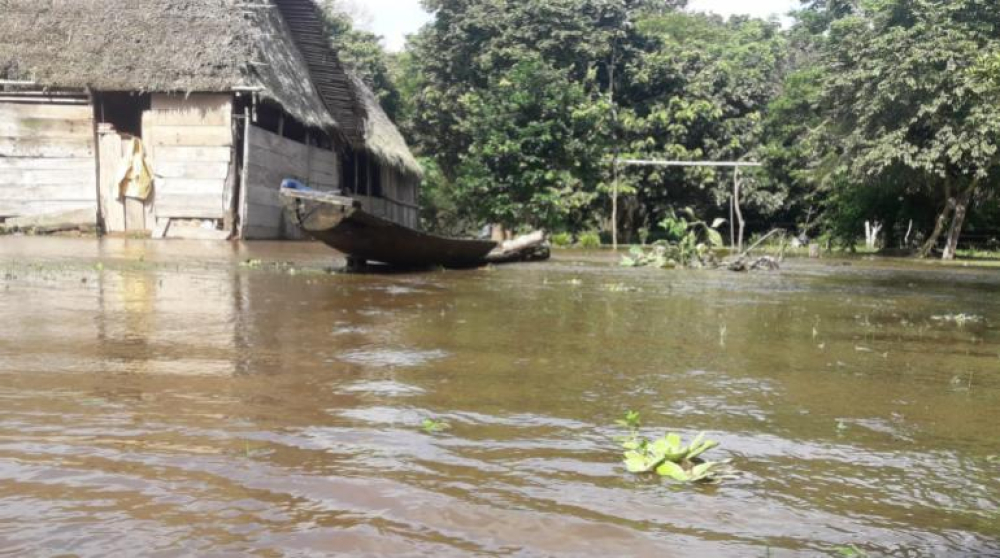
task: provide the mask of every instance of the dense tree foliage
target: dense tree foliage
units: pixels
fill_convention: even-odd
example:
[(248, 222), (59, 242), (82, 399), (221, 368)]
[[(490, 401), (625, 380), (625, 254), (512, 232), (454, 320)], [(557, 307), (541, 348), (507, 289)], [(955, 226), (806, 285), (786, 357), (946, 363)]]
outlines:
[(970, 71), (981, 53), (1000, 46), (997, 28), (1000, 18), (995, 3), (972, 0), (944, 2), (914, 2), (898, 0), (877, 4), (832, 26), (828, 58), (833, 70), (825, 84), (830, 123), (842, 140), (842, 156), (848, 172), (858, 182), (874, 176), (885, 182), (887, 176), (896, 183), (910, 178), (918, 189), (929, 188), (939, 193), (944, 208), (926, 248), (933, 247), (950, 214), (951, 223), (945, 257), (953, 257), (969, 203), (995, 170), (998, 160), (997, 138), (1000, 133), (1000, 107), (988, 99)]
[[(982, 54), (996, 52), (1000, 44), (1000, 15), (993, 2), (981, 0), (931, 1), (883, 0), (867, 2), (816, 2), (800, 15), (801, 27), (812, 33), (812, 57), (788, 80), (806, 79), (806, 89), (798, 97), (790, 86), (775, 105), (772, 117), (778, 126), (788, 126), (782, 133), (785, 148), (771, 152), (779, 163), (804, 172), (805, 185), (825, 209), (828, 230), (849, 241), (865, 220), (883, 223), (891, 245), (916, 223), (927, 237), (921, 252), (930, 252), (947, 229), (944, 258), (953, 258), (969, 207), (995, 182), (998, 159), (997, 139), (1000, 132), (1000, 106), (996, 102), (993, 61)], [(797, 100), (815, 107), (812, 119), (800, 111), (781, 113)]]
[(368, 85), (375, 93), (386, 112), (393, 118), (399, 118), (402, 100), (391, 70), (391, 57), (384, 49), (381, 43), (381, 37), (358, 27), (355, 20), (357, 16), (354, 5), (343, 0), (321, 0), (320, 5), (323, 10), (330, 33), (332, 45), (337, 50), (342, 62)]
[[(762, 138), (764, 117), (767, 106), (777, 93), (785, 69), (786, 45), (778, 24), (738, 18), (727, 21), (715, 16), (671, 13), (640, 17), (637, 24), (650, 47), (623, 72), (617, 103), (622, 106), (620, 138), (627, 158), (702, 161), (736, 161), (757, 157)], [(678, 207), (697, 207), (700, 214), (723, 214), (731, 192), (731, 170), (659, 168), (624, 173), (633, 196), (626, 200), (625, 225), (626, 232), (650, 227)], [(761, 213), (770, 215), (784, 204), (787, 193), (751, 174), (753, 188), (749, 188), (747, 203)]]
[[(378, 48), (377, 37), (354, 30), (345, 16), (331, 16), (346, 58), (379, 91), (429, 169), (424, 191), (427, 226), (455, 231), (490, 222), (571, 232), (616, 227), (630, 240), (656, 233), (657, 223), (688, 206), (706, 219), (728, 216), (732, 171), (695, 168), (617, 167), (617, 159), (762, 160), (765, 168), (746, 176), (744, 206), (754, 231), (781, 225), (813, 239), (824, 236), (852, 247), (868, 223), (881, 225), (883, 247), (943, 248), (945, 257), (954, 257), (963, 228), (989, 233), (996, 228), (1000, 122), (1000, 14), (991, 0), (804, 0), (791, 27), (745, 17), (728, 18), (685, 12), (682, 0), (424, 0), (435, 19), (411, 40), (406, 52), (389, 56)], [(611, 191), (621, 192), (617, 224), (611, 222)]]

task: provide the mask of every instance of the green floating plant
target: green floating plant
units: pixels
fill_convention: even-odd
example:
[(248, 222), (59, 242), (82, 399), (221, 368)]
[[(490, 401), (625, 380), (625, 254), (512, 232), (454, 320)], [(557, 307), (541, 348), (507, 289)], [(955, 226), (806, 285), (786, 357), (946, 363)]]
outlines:
[(864, 551), (852, 544), (851, 545), (834, 547), (834, 549), (838, 556), (845, 558), (867, 558), (869, 555)]
[(641, 437), (638, 432), (641, 425), (638, 412), (629, 411), (623, 420), (616, 421), (619, 425), (627, 427), (631, 433), (620, 440), (624, 450), (624, 465), (629, 472), (638, 474), (654, 472), (660, 476), (684, 483), (718, 483), (725, 479), (735, 477), (728, 461), (706, 461), (700, 458), (706, 452), (719, 446), (720, 443), (705, 439), (705, 433), (701, 433), (688, 444), (684, 444), (680, 435), (671, 433), (652, 441)]
[(427, 418), (422, 421), (422, 428), (426, 433), (431, 434), (438, 433), (448, 429), (449, 425), (443, 421)]

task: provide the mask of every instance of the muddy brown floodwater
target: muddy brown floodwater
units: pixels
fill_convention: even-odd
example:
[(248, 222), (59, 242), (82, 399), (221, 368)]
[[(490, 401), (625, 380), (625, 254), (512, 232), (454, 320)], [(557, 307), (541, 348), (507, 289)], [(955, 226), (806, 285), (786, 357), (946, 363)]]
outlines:
[[(835, 555), (838, 547), (853, 545), (873, 556), (1000, 556), (1000, 271), (895, 262), (794, 262), (778, 275), (619, 269), (608, 254), (558, 253), (553, 262), (476, 271), (362, 276), (324, 273), (333, 253), (313, 244), (247, 244), (2, 238), (0, 256), (0, 554), (19, 556), (314, 556), (341, 555), (688, 556), (739, 557)], [(743, 477), (716, 487), (682, 486), (627, 474), (620, 463), (614, 421), (630, 407), (642, 412), (647, 433), (706, 431), (723, 445), (710, 455), (733, 460)], [(433, 434), (420, 429), (424, 418), (445, 421), (451, 429)]]

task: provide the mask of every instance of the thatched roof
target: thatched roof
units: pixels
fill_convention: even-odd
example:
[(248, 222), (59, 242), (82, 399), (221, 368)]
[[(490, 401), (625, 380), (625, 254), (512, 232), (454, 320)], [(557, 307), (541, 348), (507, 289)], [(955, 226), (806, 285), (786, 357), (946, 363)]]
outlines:
[(367, 86), (346, 72), (331, 45), (319, 6), (311, 0), (0, 0), (0, 79), (28, 79), (47, 89), (88, 89), (99, 91), (181, 92), (222, 92), (257, 88), (260, 95), (283, 106), (291, 114), (310, 126), (331, 130), (359, 149), (365, 149), (387, 164), (419, 177), (423, 173), (404, 140)]
[(349, 79), (330, 41), (330, 30), (326, 24), (321, 9), (314, 0), (273, 0), (290, 30), (295, 43), (302, 55), (307, 70), (322, 100), (333, 117), (341, 126), (341, 132), (347, 141), (356, 147), (360, 146), (363, 140), (361, 133), (361, 124), (364, 118), (363, 110), (358, 101)]
[(185, 92), (223, 92), (245, 87), (262, 87), (261, 95), (281, 104), (290, 113), (309, 125), (330, 129), (337, 125), (309, 78), (305, 62), (276, 8), (239, 0), (5, 0), (0, 21), (0, 71), (13, 79), (30, 79), (43, 87), (54, 89), (90, 89), (102, 91)]
[(418, 162), (411, 152), (405, 140), (399, 131), (382, 108), (375, 94), (357, 76), (351, 75), (352, 81), (358, 98), (365, 110), (364, 135), (365, 146), (374, 156), (388, 165), (393, 166), (418, 177), (422, 176), (423, 172)]

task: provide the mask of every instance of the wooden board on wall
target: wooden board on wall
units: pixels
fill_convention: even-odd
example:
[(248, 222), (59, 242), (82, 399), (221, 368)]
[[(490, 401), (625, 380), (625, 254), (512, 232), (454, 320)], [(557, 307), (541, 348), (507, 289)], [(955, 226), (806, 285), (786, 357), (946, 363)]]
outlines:
[(97, 210), (97, 168), (93, 116), (93, 110), (89, 104), (51, 104), (42, 99), (24, 102), (0, 102), (0, 217), (36, 216), (62, 213), (79, 210), (93, 210), (96, 220)]
[(288, 178), (298, 179), (317, 189), (331, 191), (339, 188), (339, 160), (336, 153), (294, 141), (255, 126), (249, 126), (248, 155), (246, 181), (243, 198), (245, 206), (244, 213), (243, 238), (250, 240), (289, 238), (302, 238), (303, 234), (286, 218), (279, 195), (281, 182)]
[(155, 179), (155, 202), (154, 209), (157, 219), (175, 218), (204, 219), (231, 219), (230, 197), (227, 193), (227, 181), (231, 176), (234, 138), (232, 131), (232, 97), (226, 94), (163, 95), (154, 93), (151, 100), (151, 109), (143, 114), (143, 133)]

